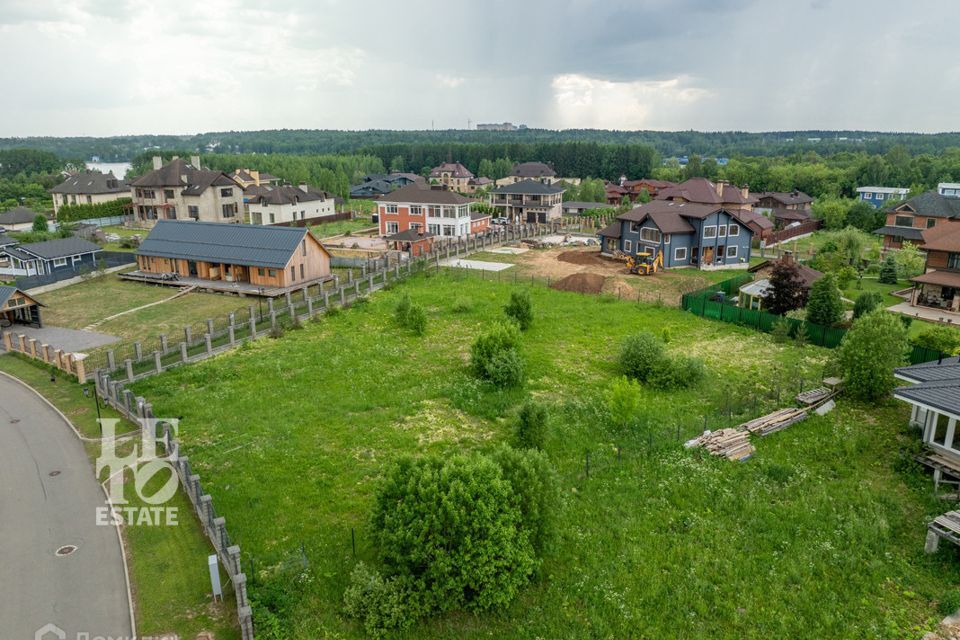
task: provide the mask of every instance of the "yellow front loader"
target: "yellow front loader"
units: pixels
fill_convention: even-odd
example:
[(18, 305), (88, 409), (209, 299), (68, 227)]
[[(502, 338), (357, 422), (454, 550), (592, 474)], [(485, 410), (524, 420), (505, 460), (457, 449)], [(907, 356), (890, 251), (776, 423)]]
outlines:
[(640, 275), (650, 275), (663, 269), (662, 250), (655, 257), (649, 252), (641, 252), (629, 258), (627, 262), (629, 273)]

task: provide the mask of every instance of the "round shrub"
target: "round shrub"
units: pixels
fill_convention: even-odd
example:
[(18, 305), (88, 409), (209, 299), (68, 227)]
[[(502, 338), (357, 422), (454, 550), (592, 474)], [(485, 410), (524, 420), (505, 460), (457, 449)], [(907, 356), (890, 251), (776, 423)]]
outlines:
[(524, 362), (516, 349), (511, 348), (496, 352), (487, 362), (484, 377), (497, 386), (506, 388), (517, 386), (523, 382), (524, 376)]
[(886, 397), (896, 384), (893, 370), (905, 363), (908, 346), (906, 327), (896, 316), (879, 308), (856, 320), (849, 331), (845, 334), (836, 353), (846, 390), (849, 394), (860, 400), (871, 401)]
[(641, 332), (623, 339), (618, 361), (621, 372), (626, 375), (641, 381), (646, 381), (654, 368), (664, 357), (664, 347), (662, 341), (656, 336), (649, 332)]
[(883, 298), (879, 293), (867, 291), (858, 295), (854, 303), (853, 318), (855, 320), (872, 311), (881, 305)]
[(679, 355), (672, 358), (665, 358), (652, 372), (647, 384), (659, 389), (676, 389), (692, 387), (701, 382), (706, 375), (706, 367), (700, 359), (683, 355)]
[(425, 333), (427, 325), (427, 317), (424, 308), (418, 304), (412, 304), (407, 312), (406, 319), (406, 327), (416, 335), (421, 336)]
[(502, 322), (494, 325), (488, 332), (477, 337), (471, 347), (471, 366), (478, 377), (502, 386), (519, 383), (523, 377), (523, 362), (519, 354), (520, 332), (516, 324), (508, 322)]

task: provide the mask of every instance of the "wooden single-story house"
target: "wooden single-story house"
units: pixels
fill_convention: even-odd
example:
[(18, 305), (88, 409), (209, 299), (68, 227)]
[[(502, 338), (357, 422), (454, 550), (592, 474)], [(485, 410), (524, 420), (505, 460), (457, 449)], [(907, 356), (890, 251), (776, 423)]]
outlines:
[(78, 237), (65, 238), (25, 244), (13, 243), (0, 245), (0, 275), (19, 277), (46, 275), (69, 271), (77, 271), (82, 267), (95, 268), (98, 255), (102, 250), (98, 245)]
[(790, 192), (762, 192), (754, 194), (757, 202), (753, 205), (754, 209), (765, 210), (783, 209), (796, 211), (805, 210), (810, 210), (812, 206), (813, 198), (807, 194), (797, 190)]
[(208, 282), (230, 283), (217, 288), (255, 294), (260, 289), (285, 289), (299, 287), (330, 277), (330, 254), (308, 228), (254, 225), (226, 225), (217, 223), (159, 220), (136, 252), (139, 270), (129, 274), (133, 279), (162, 281), (172, 284), (201, 284)]
[(36, 299), (14, 286), (0, 285), (0, 328), (15, 324), (21, 324), (42, 327), (40, 309), (43, 305)]
[(562, 209), (563, 215), (570, 216), (582, 216), (587, 212), (599, 210), (614, 212), (616, 207), (604, 202), (570, 201), (566, 201), (562, 203)]
[[(747, 269), (756, 276), (754, 281), (745, 284), (739, 288), (739, 303), (741, 307), (759, 310), (763, 308), (763, 302), (772, 289), (769, 278), (777, 261), (773, 260), (767, 260)], [(799, 277), (805, 291), (809, 292), (814, 282), (822, 278), (824, 274), (801, 263), (797, 263)], [(793, 262), (793, 256), (788, 252), (779, 260), (785, 262)]]
[(432, 251), (435, 234), (424, 231), (422, 227), (410, 228), (404, 231), (385, 237), (385, 240), (391, 245), (394, 250), (407, 252), (412, 257), (418, 257), (426, 254)]
[(702, 269), (748, 268), (751, 252), (752, 233), (738, 209), (729, 210), (721, 205), (698, 204), (666, 200), (655, 200), (634, 208), (618, 216), (616, 220), (598, 233), (602, 255), (635, 255), (639, 252), (650, 252), (654, 258), (663, 252), (663, 268), (682, 267), (694, 267)]

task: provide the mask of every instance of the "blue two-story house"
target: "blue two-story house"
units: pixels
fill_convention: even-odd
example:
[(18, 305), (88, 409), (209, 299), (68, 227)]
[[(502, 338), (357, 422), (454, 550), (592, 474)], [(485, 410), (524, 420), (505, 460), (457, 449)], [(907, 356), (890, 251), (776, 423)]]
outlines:
[(663, 252), (663, 268), (692, 267), (703, 269), (748, 268), (751, 256), (752, 232), (742, 211), (718, 205), (655, 200), (619, 215), (615, 221), (598, 233), (603, 255), (650, 253), (655, 257)]
[(868, 186), (863, 186), (856, 189), (858, 200), (865, 202), (876, 208), (882, 208), (892, 202), (902, 201), (909, 195), (909, 188)]

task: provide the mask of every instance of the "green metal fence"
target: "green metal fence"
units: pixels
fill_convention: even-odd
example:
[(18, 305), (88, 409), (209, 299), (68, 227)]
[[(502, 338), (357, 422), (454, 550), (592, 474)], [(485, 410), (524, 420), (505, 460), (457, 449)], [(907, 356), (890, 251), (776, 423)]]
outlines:
[[(808, 341), (818, 346), (833, 348), (839, 346), (847, 330), (839, 327), (830, 327), (796, 319), (778, 316), (762, 310), (748, 309), (737, 306), (737, 292), (742, 285), (752, 280), (751, 274), (739, 274), (739, 275), (706, 288), (682, 295), (681, 308), (702, 317), (740, 325), (764, 332), (771, 332), (776, 321), (785, 320), (790, 328), (790, 335), (797, 336), (801, 330), (805, 330)], [(909, 359), (911, 364), (929, 362), (945, 356), (941, 352), (912, 344)]]

